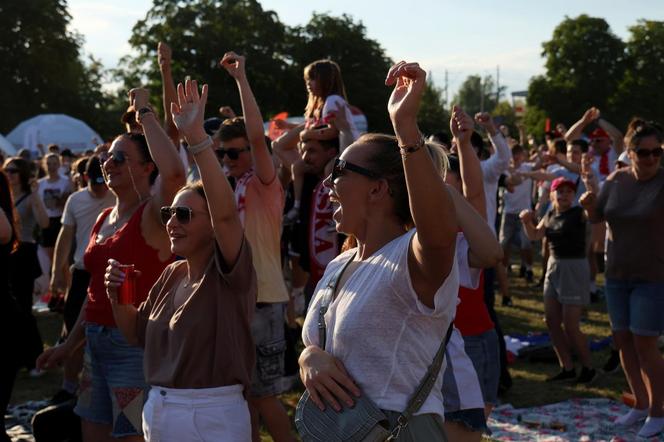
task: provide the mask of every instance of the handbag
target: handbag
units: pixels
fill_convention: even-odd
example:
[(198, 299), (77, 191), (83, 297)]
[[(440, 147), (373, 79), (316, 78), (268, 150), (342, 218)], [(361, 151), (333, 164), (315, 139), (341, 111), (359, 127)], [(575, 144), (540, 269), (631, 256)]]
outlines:
[[(345, 407), (339, 412), (328, 406), (322, 411), (314, 404), (306, 390), (298, 402), (295, 415), (295, 424), (303, 442), (380, 442), (397, 440), (401, 431), (407, 426), (410, 419), (422, 406), (434, 385), (440, 371), (445, 354), (445, 349), (453, 329), (453, 323), (451, 323), (432, 362), (409, 401), (406, 408), (397, 419), (395, 427), (391, 429), (387, 417), (367, 395), (362, 395), (356, 399), (353, 408)], [(324, 317), (337, 289), (341, 276), (355, 256), (355, 253), (331, 278), (325, 288), (318, 314), (319, 346), (324, 350), (326, 341), (326, 325)]]

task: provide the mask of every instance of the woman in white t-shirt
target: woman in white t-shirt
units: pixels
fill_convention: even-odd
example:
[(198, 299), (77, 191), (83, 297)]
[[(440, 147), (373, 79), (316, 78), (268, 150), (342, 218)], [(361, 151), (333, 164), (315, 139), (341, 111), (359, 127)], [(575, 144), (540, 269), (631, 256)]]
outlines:
[[(455, 254), (457, 223), (454, 205), (448, 190), (432, 161), (417, 126), (416, 118), (427, 75), (416, 63), (400, 62), (390, 69), (385, 84), (395, 86), (387, 106), (397, 137), (377, 134), (363, 135), (342, 154), (328, 180), (332, 199), (339, 205), (333, 216), (338, 231), (355, 237), (359, 246), (344, 253), (329, 264), (316, 292), (304, 324), (303, 339), (306, 347), (300, 357), (301, 377), (313, 401), (321, 408), (330, 406), (337, 410), (353, 405), (353, 396), (365, 395), (384, 411), (393, 426), (415, 391), (432, 361), (455, 314), (458, 288), (458, 275)], [(399, 440), (446, 440), (441, 420), (444, 414), (441, 370), (434, 387), (420, 409), (401, 433)], [(319, 347), (317, 316), (324, 288), (339, 268), (351, 260), (340, 278), (337, 291), (326, 313), (327, 335), (325, 350)], [(462, 136), (470, 136), (470, 128), (464, 126)]]
[(47, 172), (47, 176), (39, 180), (39, 194), (44, 202), (49, 219), (49, 226), (41, 231), (41, 244), (47, 253), (50, 261), (53, 261), (53, 253), (55, 244), (61, 225), (61, 219), (67, 199), (73, 190), (71, 182), (69, 178), (60, 174), (60, 157), (56, 154), (52, 153), (45, 156), (44, 162)]

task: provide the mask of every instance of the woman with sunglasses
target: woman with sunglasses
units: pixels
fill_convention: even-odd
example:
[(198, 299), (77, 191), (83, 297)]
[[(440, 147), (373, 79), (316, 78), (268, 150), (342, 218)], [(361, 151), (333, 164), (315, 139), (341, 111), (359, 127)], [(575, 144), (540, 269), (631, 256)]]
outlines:
[[(417, 125), (417, 115), (426, 79), (426, 72), (416, 63), (399, 62), (387, 74), (386, 85), (395, 86), (387, 106), (397, 138), (378, 134), (365, 134), (346, 149), (335, 166), (330, 182), (331, 199), (339, 205), (333, 216), (338, 231), (354, 236), (359, 246), (344, 253), (329, 264), (318, 286), (303, 327), (303, 339), (306, 347), (300, 357), (301, 377), (314, 403), (321, 409), (330, 406), (337, 410), (354, 405), (354, 397), (363, 394), (384, 411), (394, 427), (398, 415), (403, 412), (438, 350), (454, 316), (459, 285), (455, 249), (458, 228), (454, 205), (447, 187), (428, 153)], [(399, 436), (399, 440), (446, 440), (443, 428), (442, 370), (427, 399)], [(325, 348), (319, 348), (318, 314), (327, 284), (346, 265), (326, 314), (327, 336)], [(460, 136), (470, 136), (471, 131), (466, 129)]]
[(141, 409), (148, 389), (143, 372), (143, 351), (128, 344), (118, 329), (104, 285), (104, 277), (109, 258), (133, 265), (142, 274), (136, 281), (135, 307), (146, 299), (149, 291), (166, 266), (173, 261), (169, 238), (161, 222), (160, 207), (169, 203), (185, 182), (185, 173), (176, 148), (168, 137), (150, 106), (146, 89), (133, 89), (130, 93), (130, 104), (136, 110), (136, 118), (144, 133), (125, 133), (115, 139), (106, 155), (101, 156), (102, 170), (109, 188), (118, 197), (115, 206), (102, 212), (93, 228), (90, 240), (84, 256), (84, 265), (90, 276), (87, 300), (75, 325), (65, 342), (44, 352), (39, 361), (43, 367), (51, 367), (73, 354), (74, 350), (86, 340), (85, 361), (78, 401), (75, 411), (82, 419), (83, 438), (87, 441), (102, 441), (120, 438), (131, 441), (142, 441)]
[(170, 206), (161, 208), (161, 215), (169, 236), (172, 253), (186, 258), (167, 267), (151, 290), (147, 300), (138, 306), (117, 303), (117, 291), (125, 277), (116, 260), (110, 260), (106, 275), (106, 286), (116, 322), (129, 343), (144, 347), (146, 380), (152, 387), (143, 414), (146, 440), (173, 441), (191, 440), (193, 434), (199, 434), (202, 439), (218, 441), (251, 441), (251, 426), (248, 406), (244, 395), (248, 394), (255, 355), (250, 326), (257, 293), (256, 274), (253, 267), (250, 247), (245, 238), (232, 190), (212, 149), (212, 141), (203, 130), (203, 119), (208, 88), (204, 85), (200, 98), (195, 81), (188, 80), (185, 87), (178, 85), (178, 103), (171, 106), (175, 124), (188, 143), (201, 175), (201, 181), (181, 188)]
[(35, 278), (39, 277), (42, 273), (37, 254), (37, 246), (34, 236), (34, 232), (37, 227), (44, 229), (50, 225), (46, 207), (38, 191), (39, 186), (33, 174), (31, 163), (23, 158), (12, 157), (5, 161), (4, 169), (10, 185), (13, 200), (17, 215), (17, 230), (16, 235), (19, 241), (18, 248), (12, 253), (8, 262), (10, 282), (12, 293), (18, 303), (26, 327), (23, 333), (19, 334), (21, 353), (21, 365), (26, 367), (34, 375), (39, 375), (36, 369), (36, 360), (43, 350), (43, 342), (34, 316), (32, 312), (34, 285)]
[(619, 425), (632, 425), (641, 420), (647, 418), (638, 435), (642, 437), (652, 437), (664, 430), (664, 361), (657, 346), (658, 337), (664, 332), (664, 236), (662, 229), (664, 222), (664, 170), (661, 166), (663, 136), (661, 128), (655, 124), (643, 122), (636, 128), (627, 145), (631, 167), (618, 170), (607, 179), (598, 196), (593, 192), (586, 192), (579, 202), (588, 212), (591, 222), (607, 222), (610, 228), (606, 270), (606, 292), (607, 304), (614, 340), (620, 352), (622, 366), (636, 400), (635, 408), (615, 421)]

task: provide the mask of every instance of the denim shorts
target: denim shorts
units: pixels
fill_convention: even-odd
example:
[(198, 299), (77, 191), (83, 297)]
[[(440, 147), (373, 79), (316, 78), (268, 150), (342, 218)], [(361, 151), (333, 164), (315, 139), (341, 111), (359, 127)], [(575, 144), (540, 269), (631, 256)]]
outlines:
[(612, 331), (630, 330), (634, 334), (642, 336), (658, 336), (664, 333), (664, 282), (636, 282), (624, 280), (607, 279), (605, 289), (607, 305)]
[(83, 372), (81, 377), (79, 398), (74, 412), (82, 418), (94, 423), (112, 425), (112, 437), (119, 437), (133, 435), (142, 435), (142, 411), (149, 387), (145, 381), (143, 371), (143, 350), (138, 347), (130, 346), (117, 328), (91, 324), (86, 324), (86, 343)]
[(495, 405), (497, 401), (497, 397), (500, 375), (500, 362), (498, 337), (494, 328), (477, 336), (464, 336), (464, 345), (466, 353), (471, 360), (476, 370), (485, 404)]
[(251, 396), (257, 398), (274, 396), (284, 392), (282, 379), (285, 372), (285, 358), (286, 344), (284, 328), (284, 316), (286, 303), (258, 303), (255, 308), (254, 315), (251, 325), (251, 331), (256, 349), (256, 362), (252, 377)]
[(524, 232), (522, 224), (519, 218), (519, 214), (503, 213), (499, 235), (499, 241), (502, 247), (504, 248), (512, 244), (514, 244), (522, 250), (528, 250), (532, 248), (532, 244)]

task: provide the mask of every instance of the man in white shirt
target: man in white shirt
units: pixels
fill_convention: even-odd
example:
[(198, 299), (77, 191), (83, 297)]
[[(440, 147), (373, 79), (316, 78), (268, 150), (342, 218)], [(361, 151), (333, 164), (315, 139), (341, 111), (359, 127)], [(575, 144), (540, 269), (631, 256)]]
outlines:
[(503, 263), (497, 267), (497, 273), (501, 294), (503, 298), (503, 305), (511, 305), (507, 276), (507, 268), (509, 264), (511, 243), (516, 243), (520, 248), (526, 269), (526, 279), (532, 281), (532, 248), (530, 242), (523, 232), (519, 218), (519, 213), (523, 210), (530, 210), (532, 206), (532, 179), (521, 174), (533, 171), (534, 164), (525, 162), (526, 153), (522, 146), (516, 144), (512, 149), (512, 167), (506, 181), (507, 191), (504, 195), (504, 204), (499, 239), (504, 251)]

